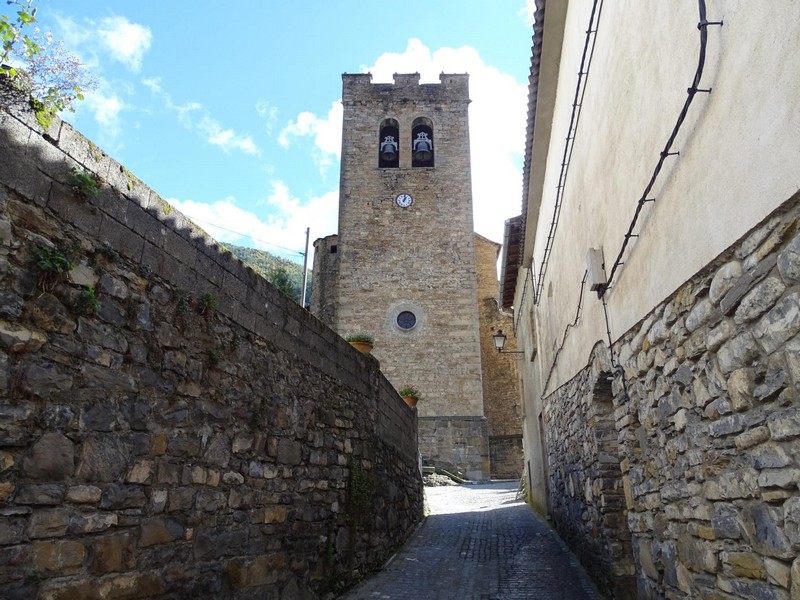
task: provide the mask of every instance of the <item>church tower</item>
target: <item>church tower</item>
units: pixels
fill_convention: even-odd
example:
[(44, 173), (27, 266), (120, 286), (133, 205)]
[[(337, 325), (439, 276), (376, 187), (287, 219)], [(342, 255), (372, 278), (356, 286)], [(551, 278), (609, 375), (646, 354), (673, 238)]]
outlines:
[(419, 74), (394, 74), (394, 84), (372, 84), (370, 74), (343, 74), (344, 119), (341, 163), (338, 235), (316, 241), (312, 311), (340, 334), (367, 333), (375, 338), (374, 356), (380, 361), (382, 371), (397, 389), (410, 384), (422, 393), (418, 406), (422, 460), (447, 468), (462, 470), (471, 480), (489, 477), (488, 435), (483, 403), (468, 123), (468, 74), (441, 74), (439, 84), (419, 84)]

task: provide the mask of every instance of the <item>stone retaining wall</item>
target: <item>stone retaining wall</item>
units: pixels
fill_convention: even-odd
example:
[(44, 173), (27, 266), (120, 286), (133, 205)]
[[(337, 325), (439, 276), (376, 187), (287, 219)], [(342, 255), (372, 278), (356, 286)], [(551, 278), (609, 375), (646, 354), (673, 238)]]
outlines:
[(485, 417), (419, 417), (419, 446), (423, 464), (431, 464), (458, 473), (469, 479), (479, 481), (485, 479), (489, 471), (489, 455), (487, 421)]
[[(627, 521), (632, 543), (626, 559), (635, 565), (639, 598), (747, 598), (781, 600), (800, 599), (800, 398), (800, 237), (797, 196), (692, 279), (619, 340), (615, 348), (624, 369), (625, 385), (618, 370), (613, 384), (613, 416), (617, 437), (625, 504), (613, 513)], [(554, 511), (559, 528), (575, 547), (591, 546), (605, 528), (604, 511), (592, 513), (592, 503), (577, 498), (594, 499), (605, 484), (591, 473), (601, 456), (590, 449), (603, 430), (592, 423), (593, 407), (589, 390), (606, 366), (596, 362), (548, 398), (548, 445)], [(556, 460), (572, 457), (562, 469)]]
[[(334, 590), (381, 564), (422, 518), (422, 485), (418, 468), (416, 418), (378, 370), (377, 362), (356, 352), (341, 338), (213, 242), (120, 165), (58, 118), (43, 132), (26, 106), (6, 97), (0, 111), (0, 491), (0, 589), (4, 598), (313, 598)], [(73, 167), (101, 177), (101, 195), (87, 199), (67, 185)], [(51, 268), (71, 262), (63, 273)]]
[(491, 475), (493, 479), (519, 479), (522, 475), (522, 465), (524, 464), (523, 445), (522, 434), (517, 435), (505, 436), (489, 436), (489, 448), (491, 460)]

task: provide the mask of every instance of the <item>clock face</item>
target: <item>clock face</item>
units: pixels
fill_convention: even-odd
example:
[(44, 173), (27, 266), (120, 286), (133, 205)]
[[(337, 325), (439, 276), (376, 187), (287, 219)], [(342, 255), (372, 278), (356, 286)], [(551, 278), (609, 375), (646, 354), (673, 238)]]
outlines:
[(396, 197), (395, 201), (398, 206), (403, 208), (411, 206), (413, 203), (413, 199), (411, 195), (406, 193), (402, 193)]

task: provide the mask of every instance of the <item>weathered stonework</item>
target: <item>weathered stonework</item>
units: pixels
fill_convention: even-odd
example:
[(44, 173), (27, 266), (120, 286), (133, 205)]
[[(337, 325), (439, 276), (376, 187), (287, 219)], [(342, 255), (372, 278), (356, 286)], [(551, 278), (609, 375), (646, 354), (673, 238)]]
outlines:
[[(624, 371), (609, 368), (607, 348), (597, 348), (594, 363), (547, 398), (548, 452), (554, 518), (561, 533), (580, 554), (604, 592), (611, 593), (615, 583), (600, 574), (603, 552), (592, 549), (606, 536), (608, 520), (628, 525), (631, 543), (609, 548), (608, 556), (635, 567), (637, 598), (748, 598), (787, 600), (797, 598), (800, 507), (800, 293), (798, 289), (800, 266), (799, 208), (796, 196), (694, 277), (619, 340), (614, 349)], [(604, 461), (592, 448), (600, 437), (619, 451), (606, 454), (614, 490), (622, 489), (625, 502), (599, 503), (593, 470)], [(593, 391), (605, 374), (613, 374), (613, 412), (598, 410)]]
[[(419, 84), (420, 74), (395, 74), (393, 84), (372, 84), (370, 74), (344, 74), (343, 79), (343, 133), (339, 204), (339, 228), (335, 260), (330, 252), (331, 238), (317, 241), (314, 280), (322, 283), (312, 301), (312, 310), (343, 336), (363, 332), (374, 336), (374, 352), (384, 374), (398, 389), (407, 385), (420, 389), (422, 399), (417, 407), (420, 417), (479, 418), (484, 417), (470, 167), (468, 116), (468, 75), (441, 74), (438, 84)], [(415, 166), (412, 157), (412, 131), (420, 119), (426, 120), (432, 131), (434, 158), (432, 166)], [(399, 157), (395, 167), (381, 166), (379, 154), (381, 126), (390, 120), (396, 125)], [(465, 456), (474, 456), (476, 461), (463, 469), (485, 480), (490, 475), (488, 465), (471, 452), (448, 456), (446, 447), (434, 440), (422, 447), (438, 447), (449, 465), (462, 462)], [(413, 313), (416, 323), (410, 328), (399, 327), (397, 319), (401, 312)], [(409, 206), (399, 206), (395, 199), (402, 193), (412, 196)], [(470, 443), (467, 439), (456, 442), (456, 448)]]
[[(43, 132), (25, 104), (5, 99), (0, 112), (0, 586), (3, 597), (57, 599), (157, 597), (182, 598), (311, 598), (321, 596), (380, 565), (422, 518), (422, 486), (418, 467), (416, 416), (397, 395), (373, 359), (364, 356), (212, 241), (147, 187), (58, 118)], [(102, 179), (100, 197), (87, 199), (66, 185), (71, 168), (83, 168)], [(62, 272), (48, 266), (65, 259), (72, 261)]]
[[(489, 436), (490, 470), (492, 478), (519, 478), (523, 473), (522, 414), (518, 366), (521, 355), (510, 353), (516, 351), (516, 341), (512, 315), (498, 310), (499, 283), (497, 279), (497, 259), (501, 245), (476, 234), (475, 240), (478, 301), (484, 410), (487, 420)], [(505, 354), (497, 353), (492, 336), (501, 329), (507, 337)]]

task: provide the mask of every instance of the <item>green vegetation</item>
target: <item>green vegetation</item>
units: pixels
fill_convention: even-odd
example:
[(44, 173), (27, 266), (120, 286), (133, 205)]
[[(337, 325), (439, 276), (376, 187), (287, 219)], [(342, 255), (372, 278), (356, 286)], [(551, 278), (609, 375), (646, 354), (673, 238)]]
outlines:
[(410, 397), (415, 398), (419, 400), (421, 396), (420, 392), (416, 388), (409, 386), (405, 386), (398, 391), (398, 394), (402, 397)]
[(352, 334), (345, 337), (346, 342), (360, 342), (370, 344), (374, 344), (374, 339), (371, 335), (364, 333), (355, 333), (357, 334)]
[(37, 266), (42, 272), (52, 274), (60, 274), (65, 273), (74, 268), (75, 264), (71, 257), (71, 253), (66, 247), (57, 247), (39, 246), (34, 251), (34, 256)]
[(208, 315), (219, 308), (219, 303), (215, 295), (211, 292), (207, 292), (197, 300), (197, 310), (202, 315)]
[(99, 181), (95, 175), (83, 169), (72, 167), (72, 174), (65, 183), (72, 188), (75, 193), (85, 198), (99, 196), (101, 192)]
[(215, 366), (219, 364), (222, 359), (221, 355), (217, 349), (213, 348), (209, 348), (206, 352), (208, 362), (211, 366)]
[[(293, 262), (273, 255), (269, 252), (227, 244), (227, 249), (238, 258), (296, 302), (299, 302), (300, 291), (302, 286), (302, 265)], [(306, 302), (310, 300), (312, 284), (310, 274), (306, 288)]]
[(174, 288), (171, 293), (173, 301), (176, 303), (176, 311), (179, 315), (188, 312), (191, 302), (191, 297), (186, 290), (178, 288)]
[(352, 466), (350, 470), (350, 476), (348, 488), (349, 500), (348, 510), (351, 516), (357, 519), (365, 511), (371, 506), (372, 501), (375, 490), (375, 484), (368, 474), (360, 468), (356, 466)]
[(101, 305), (97, 297), (93, 286), (89, 286), (79, 294), (77, 305), (78, 313), (89, 316), (97, 314), (101, 308)]
[[(96, 89), (99, 83), (88, 72), (78, 57), (67, 50), (62, 42), (54, 40), (51, 33), (41, 33), (36, 26), (37, 0), (6, 0), (6, 4), (16, 7), (16, 16), (12, 18), (6, 15), (0, 16), (0, 76), (7, 76), (16, 88), (29, 95), (38, 123), (47, 130), (56, 112), (73, 109), (73, 102), (83, 99), (82, 91)], [(24, 64), (20, 70), (11, 64)]]

